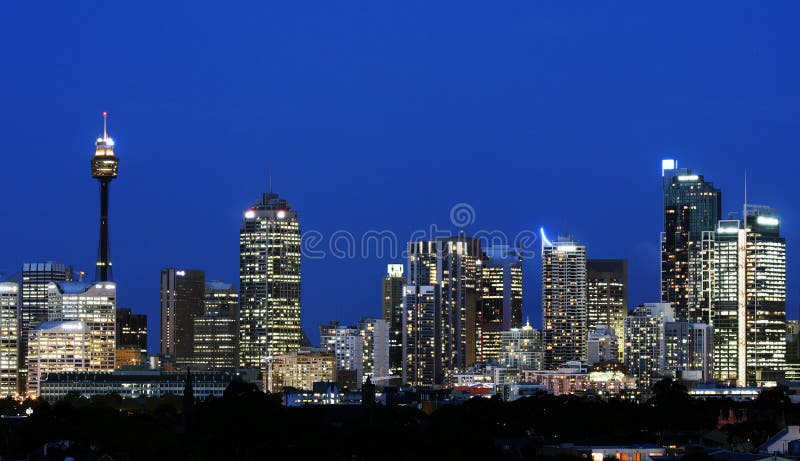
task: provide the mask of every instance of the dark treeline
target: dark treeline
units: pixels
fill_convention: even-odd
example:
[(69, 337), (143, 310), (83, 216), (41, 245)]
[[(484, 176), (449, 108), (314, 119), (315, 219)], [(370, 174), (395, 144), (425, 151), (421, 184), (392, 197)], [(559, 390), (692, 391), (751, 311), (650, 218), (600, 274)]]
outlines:
[(67, 449), (51, 449), (48, 458), (60, 460), (69, 455), (79, 459), (95, 459), (106, 453), (116, 460), (163, 459), (229, 460), (295, 459), (388, 460), (537, 458), (538, 446), (557, 443), (600, 444), (657, 443), (662, 444), (702, 444), (704, 435), (717, 429), (720, 415), (733, 411), (747, 419), (721, 428), (724, 448), (753, 449), (784, 425), (800, 423), (800, 410), (779, 391), (766, 391), (755, 402), (737, 403), (726, 400), (701, 401), (690, 398), (682, 387), (670, 382), (657, 383), (654, 396), (644, 404), (616, 399), (606, 401), (590, 398), (540, 395), (511, 402), (478, 398), (461, 405), (443, 406), (429, 415), (408, 406), (312, 406), (288, 409), (280, 405), (280, 396), (264, 394), (250, 386), (234, 382), (222, 398), (213, 398), (188, 406), (179, 396), (125, 401), (114, 394), (88, 399), (73, 395), (52, 405), (37, 401), (20, 403), (11, 399), (0, 401), (0, 413), (7, 415), (23, 414), (29, 406), (34, 412), (27, 420), (3, 420), (1, 453), (4, 458), (24, 458), (47, 443), (68, 440), (76, 442)]

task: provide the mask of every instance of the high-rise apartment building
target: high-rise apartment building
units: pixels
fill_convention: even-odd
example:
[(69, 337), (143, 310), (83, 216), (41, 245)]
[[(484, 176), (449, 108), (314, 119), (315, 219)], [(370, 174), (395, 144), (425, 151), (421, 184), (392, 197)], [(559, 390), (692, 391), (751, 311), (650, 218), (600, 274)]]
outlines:
[(513, 328), (507, 331), (501, 332), (501, 350), (498, 358), (498, 362), (501, 366), (523, 370), (540, 370), (542, 366), (543, 357), (541, 337), (541, 332), (528, 323), (521, 328)]
[(523, 273), (522, 257), (516, 248), (505, 245), (498, 245), (486, 248), (485, 257), (478, 266), (478, 276), (480, 281), (479, 306), (477, 311), (479, 334), (479, 361), (497, 360), (501, 350), (501, 332), (522, 327)]
[(597, 325), (590, 331), (587, 341), (587, 366), (591, 367), (599, 362), (618, 361), (621, 354), (619, 352), (619, 341), (614, 329), (605, 325)]
[(361, 330), (354, 326), (341, 326), (338, 321), (333, 321), (329, 324), (320, 326), (321, 347), (336, 357), (336, 364), (337, 381), (341, 387), (345, 387), (358, 390), (363, 382), (364, 364), (364, 340)]
[(665, 374), (684, 381), (707, 382), (712, 380), (713, 346), (713, 329), (711, 325), (679, 321), (677, 322), (665, 322), (664, 327), (664, 362)]
[(624, 322), (625, 334), (625, 364), (628, 368), (631, 376), (635, 377), (640, 388), (647, 389), (662, 376), (665, 368), (665, 323), (674, 321), (674, 311), (669, 303), (646, 303), (631, 310)]
[[(624, 344), (624, 320), (628, 310), (627, 290), (628, 286), (627, 260), (621, 259), (587, 259), (587, 330), (591, 332), (599, 326), (606, 326), (612, 329), (619, 340), (620, 344)], [(619, 348), (619, 355), (616, 359), (622, 362), (622, 355), (624, 348)]]
[(271, 192), (264, 194), (260, 200), (244, 213), (240, 234), (240, 301), (239, 324), (239, 366), (261, 368), (266, 357), (297, 352), (300, 346), (302, 334), (300, 322), (301, 310), (301, 236), (297, 212), (290, 207), (286, 200)]
[(19, 329), (18, 309), (19, 305), (19, 285), (15, 282), (0, 282), (0, 398), (17, 395), (18, 391)]
[(406, 283), (406, 279), (404, 275), (404, 268), (402, 264), (389, 264), (387, 268), (387, 274), (382, 280), (382, 307), (383, 319), (387, 322), (389, 327), (390, 355), (390, 374), (395, 377), (402, 376), (403, 348), (402, 338), (403, 318), (404, 314), (403, 305), (403, 287)]
[(194, 319), (204, 314), (205, 287), (205, 271), (173, 268), (166, 268), (161, 270), (160, 280), (161, 284), (161, 351), (162, 359), (183, 366), (191, 363), (193, 350), (194, 324)]
[(675, 310), (676, 319), (700, 323), (710, 323), (711, 308), (707, 279), (704, 285), (704, 273), (702, 240), (704, 232), (714, 231), (721, 214), (721, 191), (711, 183), (705, 181), (704, 177), (685, 168), (678, 168), (676, 160), (663, 160), (662, 165), (662, 176), (664, 227), (661, 237), (661, 301), (671, 303)]
[(402, 378), (403, 384), (422, 386), (443, 385), (445, 374), (443, 369), (442, 322), (440, 291), (438, 286), (430, 285), (409, 285), (404, 288), (404, 304), (405, 313), (403, 327), (403, 373)]
[(103, 282), (51, 282), (48, 286), (48, 318), (50, 322), (61, 322), (76, 321), (84, 323), (89, 330), (88, 370), (100, 372), (113, 371), (115, 367), (116, 329), (116, 283), (107, 281)]
[(363, 339), (363, 373), (364, 377), (370, 377), (372, 383), (379, 387), (383, 387), (390, 384), (389, 378), (390, 345), (390, 331), (389, 324), (386, 320), (379, 318), (365, 318), (360, 319), (358, 326)]
[(193, 354), (192, 363), (194, 367), (204, 369), (221, 369), (234, 370), (238, 365), (238, 291), (233, 284), (216, 281), (212, 281), (205, 284), (204, 314), (193, 319)]
[(543, 367), (547, 370), (554, 370), (564, 363), (572, 361), (586, 362), (587, 320), (587, 304), (586, 247), (567, 237), (559, 237), (556, 242), (549, 242), (542, 229), (542, 299), (543, 313), (542, 336), (544, 355)]

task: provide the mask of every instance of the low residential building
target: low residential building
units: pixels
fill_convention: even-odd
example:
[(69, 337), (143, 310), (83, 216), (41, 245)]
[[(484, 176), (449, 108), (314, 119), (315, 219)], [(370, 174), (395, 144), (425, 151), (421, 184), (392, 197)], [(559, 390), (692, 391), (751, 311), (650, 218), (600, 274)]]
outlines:
[(289, 354), (273, 357), (267, 360), (267, 371), (263, 373), (265, 389), (271, 392), (279, 392), (285, 387), (310, 390), (315, 382), (336, 382), (336, 355), (317, 348), (301, 348), (298, 353)]

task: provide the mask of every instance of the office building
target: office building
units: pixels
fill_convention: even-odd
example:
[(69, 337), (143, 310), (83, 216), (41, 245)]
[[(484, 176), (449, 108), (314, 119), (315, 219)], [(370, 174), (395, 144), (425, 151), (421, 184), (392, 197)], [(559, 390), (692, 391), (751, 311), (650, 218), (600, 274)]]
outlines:
[(244, 213), (240, 235), (240, 301), (239, 324), (239, 364), (243, 367), (261, 368), (265, 357), (294, 353), (299, 350), (302, 334), (300, 323), (301, 313), (301, 267), (300, 228), (297, 212), (291, 208), (286, 200), (271, 192), (263, 194), (262, 198)]
[(652, 384), (662, 377), (665, 367), (665, 323), (674, 321), (674, 311), (669, 303), (646, 303), (631, 310), (624, 321), (625, 335), (625, 364), (629, 370), (629, 374), (635, 378), (640, 389), (649, 389)]
[[(44, 322), (31, 332), (29, 338), (28, 365), (29, 369), (27, 387), (27, 395), (33, 397), (39, 396), (41, 379), (49, 373), (54, 373), (71, 371), (82, 372), (92, 371), (91, 342), (91, 332), (89, 327), (86, 323), (79, 321), (62, 321), (60, 322)], [(113, 357), (111, 370), (113, 370)]]
[(543, 369), (554, 370), (564, 363), (573, 361), (586, 362), (587, 318), (587, 305), (586, 248), (569, 237), (559, 237), (556, 242), (550, 242), (542, 229), (542, 290), (543, 324), (542, 335), (544, 354)]
[(116, 341), (118, 346), (123, 347), (134, 347), (146, 352), (147, 348), (147, 316), (144, 314), (134, 314), (130, 308), (117, 308), (116, 313)]
[(97, 139), (95, 153), (91, 161), (92, 177), (98, 180), (100, 187), (100, 225), (98, 259), (96, 265), (96, 280), (104, 282), (111, 280), (112, 270), (109, 242), (109, 192), (110, 182), (118, 176), (118, 159), (115, 155), (114, 148), (115, 144), (113, 139), (108, 136), (107, 129), (107, 113), (103, 112), (103, 136)]
[(66, 281), (68, 277), (68, 268), (62, 264), (53, 262), (45, 262), (41, 263), (23, 263), (19, 314), (20, 320), (19, 328), (20, 332), (19, 357), (19, 377), (20, 394), (23, 395), (27, 381), (27, 363), (28, 339), (29, 332), (48, 320), (48, 283), (53, 282)]
[(713, 232), (720, 218), (722, 194), (711, 182), (706, 182), (703, 176), (684, 168), (678, 168), (676, 160), (663, 160), (662, 165), (662, 176), (664, 227), (661, 237), (661, 302), (669, 302), (675, 308), (675, 319), (699, 323), (710, 323), (711, 309), (707, 279), (708, 269), (704, 271), (702, 242), (703, 232)]
[(517, 249), (506, 245), (497, 245), (486, 248), (485, 257), (478, 266), (478, 275), (480, 282), (480, 295), (477, 316), (479, 332), (479, 362), (496, 361), (499, 357), (501, 346), (501, 335), (503, 331), (522, 327), (523, 272), (522, 258)]
[[(587, 328), (589, 332), (593, 331), (599, 326), (606, 326), (613, 330), (622, 345), (624, 343), (624, 319), (627, 314), (628, 308), (627, 290), (628, 286), (627, 259), (587, 259)], [(620, 348), (617, 360), (622, 361), (622, 353), (624, 349)]]
[(50, 322), (79, 321), (86, 325), (89, 330), (89, 370), (98, 372), (113, 371), (115, 367), (116, 329), (116, 284), (112, 282), (51, 282), (48, 286), (48, 303), (49, 311), (48, 318)]
[(541, 337), (541, 332), (530, 325), (530, 322), (521, 328), (513, 328), (507, 331), (501, 332), (501, 347), (497, 362), (501, 366), (522, 370), (538, 370), (542, 368), (543, 356)]
[(390, 372), (391, 376), (398, 377), (402, 376), (403, 350), (403, 346), (402, 339), (403, 333), (402, 329), (404, 312), (402, 303), (403, 301), (403, 287), (406, 283), (406, 279), (404, 275), (404, 269), (402, 264), (389, 264), (387, 268), (387, 274), (382, 280), (382, 307), (383, 319), (388, 322), (390, 333)]
[(236, 318), (219, 314), (207, 314), (193, 319), (193, 348), (192, 361), (193, 369), (212, 369), (233, 370), (237, 369), (237, 353), (238, 327)]
[(239, 292), (234, 284), (214, 280), (206, 283), (205, 287), (204, 302), (204, 311), (205, 315), (219, 315), (236, 318), (238, 317)]
[(192, 359), (194, 330), (193, 332), (194, 318), (204, 315), (205, 285), (205, 271), (173, 268), (166, 268), (161, 270), (160, 278), (161, 282), (161, 353), (164, 360), (181, 366), (189, 365)]
[(619, 342), (614, 329), (605, 325), (597, 325), (590, 331), (587, 341), (587, 365), (590, 367), (600, 362), (615, 361), (619, 361), (620, 354), (619, 351)]
[[(87, 398), (112, 394), (118, 395), (124, 399), (157, 398), (171, 395), (179, 397), (183, 396), (186, 383), (186, 372), (150, 370), (118, 370), (111, 373), (89, 373), (62, 371), (48, 373), (40, 385), (39, 397), (51, 403), (61, 400), (69, 393), (77, 393)], [(212, 397), (222, 397), (225, 390), (235, 377), (233, 374), (220, 371), (192, 371), (191, 375), (193, 395), (196, 399), (203, 400)]]
[(15, 282), (0, 282), (0, 398), (18, 395), (19, 323), (18, 314), (19, 302), (19, 285)]
[[(417, 343), (410, 348), (406, 345), (406, 361), (411, 360), (413, 369), (427, 376), (417, 385), (442, 384), (446, 373), (462, 370), (476, 362), (480, 339), (477, 333), (478, 277), (478, 262), (482, 256), (479, 240), (462, 236), (425, 241), (410, 242), (408, 246), (408, 285), (405, 293), (406, 323), (406, 337), (420, 335), (410, 340), (415, 341), (431, 333), (434, 337), (425, 346)], [(416, 293), (413, 287), (432, 287), (437, 292), (431, 297), (428, 289)], [(425, 357), (414, 355), (419, 353), (432, 354)], [(433, 301), (437, 305), (428, 307), (428, 301)], [(409, 299), (409, 292), (415, 296)]]
[(746, 219), (742, 222), (735, 220), (720, 220), (715, 234), (706, 240), (713, 244), (715, 293), (713, 301), (714, 339), (714, 370), (716, 379), (724, 383), (741, 387), (748, 385), (773, 385), (783, 377), (786, 360), (786, 246), (784, 237), (780, 236), (779, 227), (780, 222), (772, 209), (762, 206), (748, 205), (745, 209)]

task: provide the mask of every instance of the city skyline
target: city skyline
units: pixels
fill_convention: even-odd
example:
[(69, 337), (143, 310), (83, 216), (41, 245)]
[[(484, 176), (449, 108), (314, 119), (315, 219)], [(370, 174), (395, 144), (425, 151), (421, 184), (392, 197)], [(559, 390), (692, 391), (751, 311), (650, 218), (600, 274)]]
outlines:
[[(48, 216), (58, 226), (11, 226), (2, 234), (12, 242), (0, 265), (5, 273), (17, 272), (25, 262), (55, 261), (92, 274), (97, 250), (97, 183), (86, 176), (87, 158), (100, 129), (99, 112), (106, 110), (124, 172), (114, 183), (110, 221), (114, 279), (120, 284), (119, 303), (153, 319), (150, 331), (158, 331), (158, 271), (167, 266), (204, 268), (210, 279), (237, 282), (237, 232), (244, 209), (268, 189), (268, 168), (272, 162), (274, 188), (303, 214), (303, 230), (317, 230), (327, 236), (341, 228), (359, 235), (372, 228), (393, 230), (403, 245), (415, 230), (435, 224), (453, 231), (448, 212), (456, 203), (470, 203), (477, 218), (465, 231), (500, 228), (509, 234), (544, 226), (551, 236), (567, 232), (586, 245), (590, 257), (629, 259), (629, 307), (659, 298), (658, 233), (661, 229), (659, 164), (671, 156), (723, 189), (722, 216), (742, 208), (745, 170), (751, 203), (769, 203), (778, 210), (787, 242), (787, 317), (797, 318), (797, 264), (792, 245), (800, 235), (794, 198), (780, 184), (792, 184), (791, 154), (800, 148), (792, 122), (800, 96), (792, 83), (799, 67), (779, 57), (792, 51), (785, 38), (786, 19), (765, 11), (763, 24), (736, 7), (722, 12), (700, 6), (695, 12), (701, 19), (723, 14), (730, 27), (750, 25), (754, 36), (722, 42), (707, 37), (699, 20), (664, 48), (660, 36), (670, 29), (662, 24), (610, 22), (628, 27), (618, 31), (590, 15), (568, 18), (564, 9), (526, 6), (516, 19), (506, 6), (486, 17), (481, 9), (468, 6), (456, 12), (451, 28), (461, 30), (481, 19), (493, 38), (484, 45), (476, 38), (423, 50), (425, 41), (411, 36), (409, 45), (431, 72), (402, 74), (407, 86), (380, 68), (398, 69), (417, 60), (395, 49), (392, 30), (346, 29), (360, 17), (355, 10), (329, 11), (343, 26), (326, 25), (303, 38), (270, 20), (268, 30), (251, 32), (259, 39), (279, 38), (324, 64), (296, 64), (278, 52), (267, 51), (284, 73), (258, 58), (248, 64), (256, 75), (271, 75), (264, 88), (250, 77), (212, 71), (231, 87), (218, 93), (204, 85), (181, 91), (175, 77), (119, 72), (150, 60), (178, 56), (171, 70), (203, 70), (204, 48), (179, 43), (171, 31), (159, 35), (168, 45), (163, 52), (150, 40), (142, 47), (154, 57), (130, 51), (126, 41), (114, 35), (90, 48), (101, 54), (128, 58), (108, 60), (114, 72), (84, 75), (96, 52), (70, 59), (67, 51), (49, 48), (46, 34), (8, 52), (22, 64), (17, 73), (0, 77), (5, 104), (0, 113), (10, 134), (0, 141), (2, 152), (30, 153), (30, 139), (37, 139), (36, 155), (8, 155), (11, 170), (20, 171), (1, 187), (8, 197), (23, 189), (22, 199), (8, 204), (8, 211), (19, 223), (37, 222), (46, 203)], [(314, 343), (317, 326), (335, 317), (350, 325), (363, 315), (380, 316), (380, 283), (387, 263), (403, 263), (403, 259), (304, 260), (302, 322)], [(422, 161), (465, 184), (488, 184), (477, 188), (444, 188), (438, 179), (418, 176), (398, 201), (397, 188), (409, 181), (396, 159), (412, 162)], [(524, 313), (536, 327), (540, 322), (540, 258), (525, 260)], [(568, 47), (574, 58), (549, 54), (561, 24), (585, 26), (581, 37), (597, 42), (587, 50)], [(64, 86), (46, 87), (34, 77), (48, 61), (64, 63)], [(623, 207), (627, 220), (624, 226), (597, 226), (616, 210), (608, 204), (592, 205), (591, 195), (598, 192)], [(445, 10), (432, 7), (414, 24), (441, 39), (448, 34), (434, 18)], [(364, 82), (358, 62), (348, 58), (351, 48), (378, 61), (365, 70), (377, 83)], [(681, 15), (643, 6), (629, 13), (635, 19), (666, 12), (664, 25)], [(349, 301), (330, 301), (329, 293), (344, 283), (356, 283)], [(575, 61), (607, 65), (612, 69), (588, 79)], [(492, 71), (476, 69), (467, 56), (471, 50), (500, 67)], [(642, 44), (607, 52), (603, 47), (625, 39), (634, 33)], [(121, 28), (142, 22), (163, 25), (160, 18), (120, 17)], [(341, 62), (325, 58), (322, 39), (335, 36), (333, 53)], [(382, 86), (398, 87), (398, 95), (369, 100)], [(85, 15), (119, 16), (120, 10), (106, 5)], [(11, 22), (0, 34), (30, 35)], [(86, 38), (64, 34), (65, 43), (84, 45)], [(64, 24), (86, 19), (64, 9)], [(286, 5), (278, 17), (297, 18), (298, 12)], [(491, 60), (496, 50), (506, 50), (504, 55), (512, 64)], [(45, 25), (60, 32), (65, 26), (45, 17)], [(554, 18), (555, 26), (542, 25), (536, 14)], [(194, 89), (216, 95), (196, 102)], [(686, 63), (695, 63), (696, 74), (683, 76)], [(487, 99), (467, 97), (477, 86)], [(150, 351), (157, 350), (158, 335), (150, 335)], [(389, 203), (412, 206), (392, 212)], [(538, 40), (544, 51), (525, 48)], [(447, 158), (457, 153), (464, 160), (453, 163)], [(241, 52), (259, 56), (249, 44)], [(612, 79), (629, 71), (635, 78)], [(24, 14), (28, 6), (7, 7)], [(505, 175), (487, 179), (487, 170)], [(325, 79), (340, 70), (346, 77)], [(46, 178), (36, 184), (33, 170)], [(200, 6), (197, 18), (211, 13)], [(641, 55), (639, 45), (655, 52)], [(241, 34), (222, 44), (234, 45)], [(420, 90), (421, 99), (407, 98)], [(412, 23), (398, 19), (404, 29)]]

